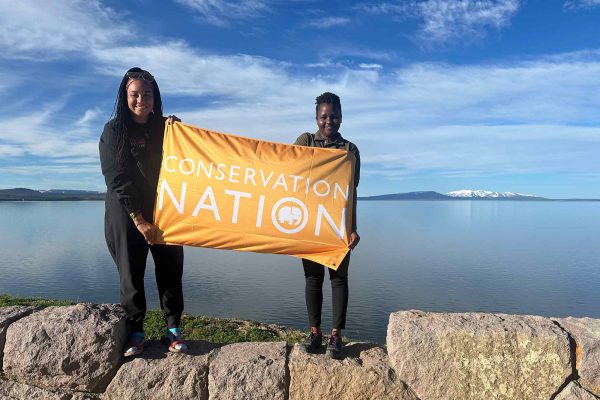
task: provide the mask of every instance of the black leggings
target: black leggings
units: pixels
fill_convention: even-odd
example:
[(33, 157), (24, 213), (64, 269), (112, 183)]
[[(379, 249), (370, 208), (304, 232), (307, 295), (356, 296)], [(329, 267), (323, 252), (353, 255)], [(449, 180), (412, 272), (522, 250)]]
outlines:
[(179, 326), (184, 306), (182, 288), (183, 262), (183, 250), (182, 246), (160, 245), (149, 246), (144, 240), (143, 236), (135, 227), (131, 219), (117, 202), (106, 205), (105, 224), (105, 235), (109, 251), (118, 268), (120, 279), (120, 302), (125, 310), (127, 322), (130, 332), (136, 332), (143, 331), (143, 325), (146, 309), (146, 302), (144, 284), (144, 279), (148, 250), (152, 253), (155, 266), (155, 274), (160, 302), (160, 306), (169, 327)]
[[(325, 266), (309, 260), (303, 259), (302, 261), (304, 270), (306, 286), (305, 287), (305, 295), (310, 327), (320, 327), (321, 323), (321, 314), (323, 299), (323, 292), (322, 288), (325, 274)], [(350, 252), (349, 252), (336, 271), (328, 268), (331, 283), (332, 293), (333, 322), (332, 329), (345, 329), (346, 317), (349, 293), (348, 284), (348, 270), (350, 258)]]

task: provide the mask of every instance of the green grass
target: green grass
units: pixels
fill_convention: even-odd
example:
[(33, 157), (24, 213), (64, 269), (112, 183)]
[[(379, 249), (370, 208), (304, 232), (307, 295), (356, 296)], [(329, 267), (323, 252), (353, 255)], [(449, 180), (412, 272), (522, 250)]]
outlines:
[[(258, 322), (246, 320), (229, 319), (201, 316), (193, 316), (185, 314), (182, 318), (181, 325), (184, 338), (199, 340), (204, 340), (216, 343), (258, 342), (273, 341), (285, 341), (289, 344), (293, 344), (301, 341), (305, 335), (304, 331), (295, 330), (281, 326), (265, 324)], [(164, 335), (166, 325), (160, 311), (149, 311), (146, 316), (145, 325), (145, 332), (148, 339), (157, 339)]]
[(39, 298), (19, 297), (14, 297), (7, 295), (0, 294), (0, 307), (15, 306), (19, 305), (24, 306), (32, 306), (42, 308), (53, 306), (61, 306), (77, 304), (75, 302), (63, 300), (55, 300)]
[[(181, 326), (184, 337), (191, 340), (204, 340), (216, 343), (229, 343), (246, 342), (285, 341), (291, 345), (300, 341), (305, 337), (305, 332), (276, 325), (271, 325), (253, 321), (200, 316), (194, 316), (183, 314)], [(72, 305), (77, 303), (70, 301), (45, 299), (39, 298), (30, 298), (14, 297), (6, 295), (0, 295), (0, 307), (19, 305), (32, 306), (43, 308), (51, 306), (57, 306)], [(161, 312), (157, 310), (147, 311), (144, 328), (147, 339), (159, 339), (165, 333), (166, 325)]]

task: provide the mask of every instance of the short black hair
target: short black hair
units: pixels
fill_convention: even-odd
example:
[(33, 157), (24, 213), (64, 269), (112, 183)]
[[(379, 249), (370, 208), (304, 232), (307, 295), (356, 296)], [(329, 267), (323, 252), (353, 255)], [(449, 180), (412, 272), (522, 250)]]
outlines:
[(319, 107), (322, 104), (331, 104), (337, 107), (337, 108), (341, 117), (342, 113), (342, 109), (340, 99), (336, 94), (329, 92), (324, 92), (316, 98), (316, 107), (315, 111), (317, 115)]

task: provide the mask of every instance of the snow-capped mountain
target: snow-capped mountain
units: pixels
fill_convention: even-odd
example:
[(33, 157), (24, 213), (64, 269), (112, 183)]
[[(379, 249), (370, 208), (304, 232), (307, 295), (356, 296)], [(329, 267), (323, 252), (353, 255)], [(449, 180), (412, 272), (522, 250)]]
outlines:
[(498, 192), (483, 190), (475, 190), (466, 189), (462, 190), (459, 190), (446, 193), (447, 196), (461, 198), (525, 198), (529, 197), (534, 198), (538, 196), (528, 194), (517, 193), (511, 192)]

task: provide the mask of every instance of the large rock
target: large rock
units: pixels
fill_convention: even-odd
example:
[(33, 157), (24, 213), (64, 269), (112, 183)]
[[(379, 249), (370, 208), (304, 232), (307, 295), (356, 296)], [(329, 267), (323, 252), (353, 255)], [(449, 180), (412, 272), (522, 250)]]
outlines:
[(71, 394), (55, 393), (32, 386), (8, 380), (0, 379), (0, 399), (7, 400), (71, 400)]
[(4, 307), (0, 308), (0, 369), (2, 366), (4, 344), (5, 345), (6, 332), (10, 324), (19, 319), (28, 315), (36, 309), (28, 306), (11, 306), (9, 307)]
[(579, 381), (582, 386), (600, 396), (600, 320), (588, 318), (579, 318), (567, 317), (569, 318), (556, 319), (556, 322), (572, 336), (576, 343), (576, 367), (579, 377)]
[(265, 343), (239, 343), (226, 345), (219, 349), (212, 351), (209, 372), (209, 395), (211, 400), (221, 399), (234, 400), (284, 400), (287, 394), (286, 363), (287, 348), (285, 342), (269, 342)]
[(0, 377), (0, 399), (5, 400), (100, 400), (99, 394), (84, 393), (80, 392), (70, 393), (53, 392), (25, 384), (4, 379)]
[(553, 400), (598, 400), (599, 398), (595, 396), (581, 387), (577, 382), (573, 381), (568, 384)]
[(450, 314), (415, 311), (404, 311), (391, 314), (387, 336), (387, 343), (390, 360), (399, 377), (413, 389), (421, 400), (462, 399), (535, 399), (549, 399), (569, 377), (572, 372), (571, 354), (568, 335), (549, 319), (535, 316), (517, 316), (501, 314), (461, 313)]
[(188, 354), (179, 354), (169, 353), (166, 346), (157, 341), (149, 341), (149, 345), (141, 356), (123, 364), (102, 396), (102, 400), (142, 400), (175, 399), (182, 400), (191, 399), (208, 400), (208, 370), (209, 358), (208, 353), (216, 346), (208, 342), (200, 341), (187, 341), (189, 351)]
[(125, 319), (120, 307), (113, 305), (78, 304), (73, 306), (53, 307), (34, 313), (11, 324), (7, 332), (4, 353), (4, 372), (10, 379), (54, 391), (69, 391), (100, 392), (104, 390), (118, 369), (126, 334)]
[(297, 344), (292, 351), (289, 364), (290, 379), (289, 400), (319, 399), (346, 400), (369, 400), (373, 399), (418, 400), (416, 396), (395, 374), (388, 364), (388, 356), (382, 348), (362, 343), (351, 343), (344, 347), (346, 357), (342, 360), (327, 359), (324, 354), (309, 354), (301, 350)]

